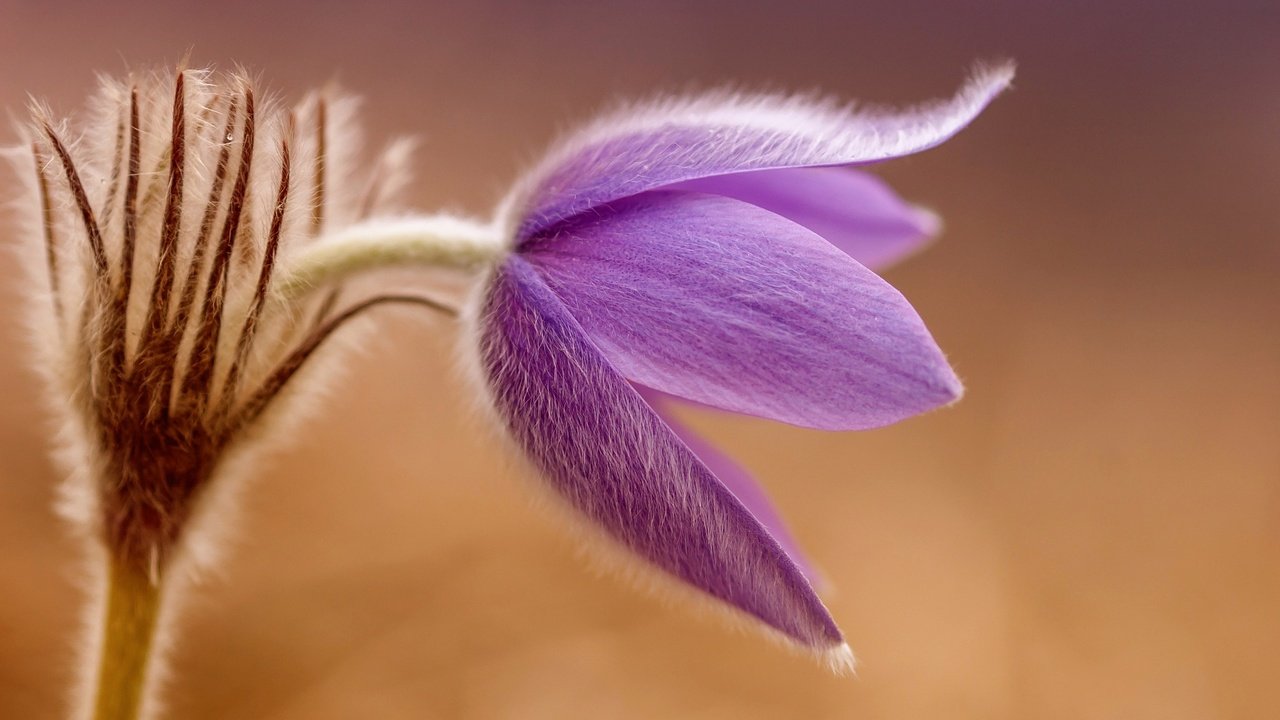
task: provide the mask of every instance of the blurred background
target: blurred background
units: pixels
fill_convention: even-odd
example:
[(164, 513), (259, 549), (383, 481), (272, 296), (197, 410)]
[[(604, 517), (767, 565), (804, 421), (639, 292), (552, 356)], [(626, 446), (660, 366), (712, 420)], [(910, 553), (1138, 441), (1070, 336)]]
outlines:
[[(21, 114), (28, 92), (48, 99), (60, 114), (78, 110), (97, 73), (175, 61), (190, 47), (196, 65), (245, 63), (288, 98), (334, 78), (362, 95), (371, 140), (410, 132), (421, 139), (413, 197), (417, 206), (485, 213), (555, 132), (616, 98), (733, 83), (755, 88), (818, 89), (846, 98), (901, 105), (952, 93), (974, 59), (1015, 57), (1018, 83), (969, 129), (941, 148), (878, 168), (904, 196), (938, 210), (948, 229), (936, 247), (886, 274), (916, 305), (969, 387), (961, 405), (876, 432), (829, 435), (741, 418), (694, 414), (689, 418), (759, 474), (834, 587), (828, 603), (862, 661), (857, 679), (830, 677), (813, 663), (592, 574), (555, 522), (533, 509), (493, 443), (466, 419), (471, 399), (451, 371), (452, 329), (435, 321), (396, 317), (298, 440), (257, 473), (232, 561), (193, 598), (176, 655), (168, 718), (885, 718), (1204, 719), (1273, 717), (1280, 694), (1280, 116), (1280, 8), (1272, 2), (753, 2), (421, 3), (52, 3), (0, 0), (0, 107)], [(0, 718), (61, 718), (77, 623), (77, 549), (49, 511), (58, 477), (46, 457), (46, 427), (16, 312), (0, 312)], [(0, 293), (11, 310), (18, 296), (10, 259), (0, 260)], [(0, 243), (22, 241), (0, 224)]]

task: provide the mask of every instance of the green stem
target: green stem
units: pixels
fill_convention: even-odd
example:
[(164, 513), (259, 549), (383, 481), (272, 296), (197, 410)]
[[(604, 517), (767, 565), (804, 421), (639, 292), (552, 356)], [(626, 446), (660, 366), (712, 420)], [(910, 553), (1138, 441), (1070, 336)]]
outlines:
[(411, 217), (373, 222), (348, 227), (300, 250), (278, 277), (276, 288), (286, 297), (297, 298), (316, 286), (366, 270), (393, 267), (428, 267), (473, 268), (491, 261), (502, 253), (504, 248), (499, 232), (493, 226), (454, 216), (439, 215)]
[(114, 559), (109, 570), (105, 621), (96, 681), (93, 720), (136, 720), (141, 710), (150, 667), (160, 601), (160, 585), (152, 581), (147, 572), (135, 563)]

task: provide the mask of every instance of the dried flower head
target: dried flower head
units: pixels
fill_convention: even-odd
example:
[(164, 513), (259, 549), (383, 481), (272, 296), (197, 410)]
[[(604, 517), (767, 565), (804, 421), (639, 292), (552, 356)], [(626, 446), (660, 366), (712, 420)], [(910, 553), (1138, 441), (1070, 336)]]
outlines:
[(121, 577), (158, 586), (180, 549), (204, 551), (189, 541), (190, 527), (212, 485), (265, 434), (264, 419), (276, 430), (297, 412), (281, 413), (281, 400), (305, 394), (295, 379), (335, 331), (371, 307), (388, 303), (437, 304), (417, 296), (379, 295), (342, 303), (340, 287), (300, 297), (277, 292), (276, 269), (299, 247), (325, 232), (390, 209), (402, 184), (406, 144), (394, 142), (376, 164), (358, 171), (352, 99), (318, 91), (292, 110), (261, 98), (245, 74), (182, 70), (174, 74), (148, 74), (123, 80), (103, 79), (83, 124), (56, 123), (45, 108), (37, 106), (16, 166), (29, 181), (26, 201), (32, 291), (29, 305), (43, 369), (62, 417), (69, 512), (110, 561), (101, 564), (119, 585)]

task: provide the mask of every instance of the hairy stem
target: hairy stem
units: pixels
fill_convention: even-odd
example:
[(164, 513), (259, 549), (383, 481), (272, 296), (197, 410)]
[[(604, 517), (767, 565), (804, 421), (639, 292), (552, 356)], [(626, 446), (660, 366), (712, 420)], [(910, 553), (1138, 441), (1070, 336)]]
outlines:
[(111, 562), (107, 582), (107, 599), (94, 690), (93, 720), (136, 720), (140, 718), (151, 667), (161, 589), (143, 568), (132, 562), (115, 559)]
[(352, 226), (325, 238), (299, 252), (278, 280), (278, 289), (286, 298), (298, 298), (311, 289), (332, 280), (340, 279), (362, 270), (390, 267), (411, 267), (418, 266), (464, 268), (479, 266), (497, 257), (503, 250), (499, 232), (492, 226), (450, 216), (433, 216), (371, 222)]

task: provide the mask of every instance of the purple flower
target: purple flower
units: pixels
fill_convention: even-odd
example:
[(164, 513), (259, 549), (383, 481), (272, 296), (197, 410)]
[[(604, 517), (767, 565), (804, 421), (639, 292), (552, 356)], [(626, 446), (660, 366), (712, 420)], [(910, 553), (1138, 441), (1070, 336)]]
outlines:
[(953, 99), (902, 114), (855, 112), (808, 100), (729, 95), (665, 102), (629, 111), (570, 137), (515, 189), (499, 217), (510, 243), (484, 284), (468, 320), (489, 400), (506, 430), (559, 497), (642, 564), (683, 581), (799, 645), (846, 665), (853, 660), (843, 637), (811, 586), (811, 573), (762, 491), (744, 471), (667, 414), (670, 398), (812, 428), (844, 430), (883, 426), (957, 400), (962, 386), (916, 312), (897, 291), (871, 271), (914, 250), (936, 230), (931, 216), (904, 203), (874, 177), (847, 168), (913, 153), (940, 143), (970, 122), (1012, 79), (1011, 67), (980, 70)]

